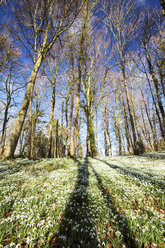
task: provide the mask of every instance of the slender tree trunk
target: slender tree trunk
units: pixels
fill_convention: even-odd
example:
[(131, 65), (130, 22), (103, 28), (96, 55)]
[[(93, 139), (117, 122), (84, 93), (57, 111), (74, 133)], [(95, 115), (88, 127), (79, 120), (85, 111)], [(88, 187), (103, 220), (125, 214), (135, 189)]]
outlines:
[(165, 139), (165, 134), (162, 122), (159, 111), (157, 105), (155, 94), (153, 94), (153, 93), (149, 77), (148, 78), (148, 74), (146, 70), (145, 65), (143, 62), (144, 61), (141, 61), (144, 69), (145, 71), (145, 73), (149, 87), (152, 98), (155, 108), (156, 113), (158, 120), (161, 133), (162, 138)]
[(33, 88), (32, 86), (30, 94), (29, 107), (29, 123), (28, 128), (29, 126), (28, 139), (28, 159), (33, 159), (33, 154), (32, 139), (32, 121), (33, 123), (32, 116), (32, 109), (33, 93)]
[(74, 96), (75, 80), (75, 74), (74, 63), (73, 50), (72, 52), (73, 48), (71, 45), (71, 55), (72, 71), (72, 78), (71, 93), (71, 105), (70, 110), (69, 123), (68, 134), (66, 144), (65, 156), (68, 157), (68, 154), (70, 157), (71, 151), (71, 139), (72, 123), (73, 116), (74, 100)]
[(106, 113), (106, 109), (107, 111), (106, 103), (104, 107), (102, 110), (104, 121), (104, 137), (105, 151), (105, 156), (109, 156), (109, 151), (107, 137), (107, 126)]
[(78, 134), (78, 141), (79, 153), (79, 157), (82, 157), (83, 155), (81, 141), (80, 134), (80, 130), (81, 122), (79, 123)]
[(71, 139), (72, 123), (73, 116), (74, 100), (74, 84), (75, 84), (73, 80), (72, 86), (71, 101), (70, 113), (69, 120), (69, 126), (68, 135), (67, 139), (66, 146), (65, 156), (68, 157), (68, 154), (70, 157), (71, 151), (70, 152), (71, 147)]
[(115, 96), (116, 110), (117, 114), (116, 119), (116, 126), (117, 130), (116, 130), (118, 142), (119, 151), (119, 155), (123, 154), (122, 153), (122, 149), (121, 136), (121, 132), (120, 119), (119, 104), (119, 100), (116, 92), (115, 91)]
[(98, 119), (97, 108), (96, 110), (96, 143), (97, 155), (98, 157)]
[(139, 149), (141, 147), (145, 148), (143, 147), (145, 147), (144, 144), (141, 133), (140, 133), (139, 129), (140, 125), (138, 119), (135, 106), (134, 97), (133, 88), (133, 84), (131, 88), (132, 88), (132, 100), (131, 98), (132, 102), (132, 108), (133, 112), (134, 120), (136, 131), (138, 137), (139, 143), (138, 141), (138, 146), (140, 145)]
[(141, 112), (143, 123), (143, 128), (142, 125), (140, 125), (141, 129), (146, 140), (149, 145), (151, 150), (154, 151), (154, 148), (152, 144), (150, 135), (149, 131), (146, 126), (146, 123), (144, 117), (143, 111), (141, 108)]
[(106, 125), (107, 133), (109, 142), (110, 154), (112, 157), (112, 144), (109, 130), (109, 124), (107, 119)]
[(157, 104), (156, 99), (155, 101), (155, 96), (154, 95), (156, 94), (153, 94), (150, 81), (149, 82), (149, 77), (148, 80), (147, 79), (149, 86), (152, 98), (155, 108), (156, 113), (158, 120), (161, 133), (162, 138), (165, 139), (165, 136), (163, 124), (161, 119)]
[(130, 151), (130, 147), (132, 151), (131, 143), (130, 143), (129, 128), (128, 123), (126, 110), (124, 100), (122, 106), (122, 111), (124, 116), (124, 120), (125, 134), (127, 142), (127, 152), (129, 155)]
[[(156, 149), (157, 151), (157, 146), (154, 144), (157, 144), (157, 138), (155, 129), (154, 129), (152, 121), (149, 115), (149, 113), (145, 97), (144, 96), (142, 88), (140, 86), (141, 93), (143, 100), (144, 105), (147, 118), (150, 126), (153, 138), (154, 147), (154, 151)], [(153, 150), (153, 147), (151, 144), (152, 148)], [(146, 123), (144, 122), (143, 122), (144, 124)]]
[(3, 134), (1, 141), (0, 151), (0, 155), (2, 155), (3, 154), (5, 145), (6, 135), (7, 123), (6, 123), (3, 129), (4, 129)]
[(64, 112), (64, 102), (62, 102), (61, 111), (61, 130), (60, 134), (59, 147), (59, 157), (62, 157), (63, 155), (63, 128), (64, 122), (63, 124)]
[(140, 154), (139, 153), (137, 143), (137, 139), (135, 127), (133, 115), (131, 107), (131, 103), (129, 94), (127, 82), (125, 74), (124, 67), (122, 71), (123, 71), (124, 84), (126, 95), (127, 104), (130, 118), (130, 122), (133, 136), (133, 153), (136, 155)]
[(74, 127), (73, 140), (71, 150), (71, 156), (74, 157), (76, 156), (77, 143), (78, 127), (79, 116), (80, 100), (80, 95), (81, 79), (81, 69), (82, 51), (81, 51), (79, 59), (78, 76), (78, 80), (76, 92), (76, 105), (75, 110)]
[(1, 141), (0, 152), (0, 156), (3, 154), (5, 146), (6, 136), (6, 132), (8, 120), (8, 112), (11, 101), (11, 97), (9, 96), (7, 96), (7, 101), (5, 109), (3, 122), (2, 135)]
[(156, 125), (156, 120), (154, 112), (153, 115), (153, 128), (155, 132), (153, 135), (154, 145), (154, 150), (157, 151), (158, 151), (158, 141), (156, 137), (155, 138), (156, 134), (156, 128), (157, 130)]
[(56, 138), (55, 145), (56, 143), (55, 148), (55, 157), (58, 158), (59, 156), (59, 127), (58, 120), (56, 120), (56, 129), (55, 140)]
[(47, 156), (49, 158), (51, 158), (52, 142), (52, 133), (53, 125), (54, 117), (55, 101), (55, 97), (56, 81), (56, 77), (54, 77), (54, 79), (52, 83), (52, 92), (51, 107), (50, 117), (49, 132), (48, 141)]
[(84, 53), (84, 44), (86, 31), (86, 27), (88, 14), (88, 0), (86, 0), (84, 3), (83, 17), (82, 28), (80, 36), (80, 47), (78, 63), (78, 79), (76, 93), (76, 103), (75, 112), (74, 125), (73, 140), (71, 148), (71, 156), (75, 157), (76, 155), (77, 144), (78, 128), (79, 117), (80, 99), (80, 93), (81, 83), (82, 69), (82, 65)]

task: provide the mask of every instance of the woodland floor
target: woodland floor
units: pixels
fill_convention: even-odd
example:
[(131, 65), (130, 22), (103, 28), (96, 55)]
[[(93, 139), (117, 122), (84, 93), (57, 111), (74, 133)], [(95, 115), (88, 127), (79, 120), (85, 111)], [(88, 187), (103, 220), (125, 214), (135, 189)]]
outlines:
[(26, 159), (18, 159), (8, 162), (0, 161), (0, 247), (41, 247), (86, 248), (105, 247), (110, 248), (161, 247), (165, 247), (165, 153), (159, 154), (148, 154), (144, 156), (120, 156), (79, 159), (74, 160), (70, 159), (44, 159), (35, 161), (29, 161)]

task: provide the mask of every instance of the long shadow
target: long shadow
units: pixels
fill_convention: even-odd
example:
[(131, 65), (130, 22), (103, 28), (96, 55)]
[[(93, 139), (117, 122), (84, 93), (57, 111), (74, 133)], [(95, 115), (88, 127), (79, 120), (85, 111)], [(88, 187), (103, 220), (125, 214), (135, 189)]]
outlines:
[(117, 210), (113, 202), (113, 198), (110, 194), (105, 185), (104, 186), (100, 176), (99, 175), (93, 167), (91, 164), (90, 166), (97, 180), (98, 184), (98, 188), (99, 188), (101, 192), (105, 202), (108, 208), (111, 208), (112, 213), (112, 217), (114, 216), (118, 217), (115, 220), (115, 221), (114, 225), (118, 227), (118, 229), (121, 233), (123, 236), (123, 238), (127, 248), (137, 248), (136, 243), (129, 228), (129, 225), (126, 219), (126, 216), (122, 213), (121, 215)]
[(8, 172), (9, 175), (13, 175), (21, 171), (26, 171), (28, 168), (29, 167), (37, 163), (37, 162), (41, 162), (39, 160), (35, 161), (25, 160), (27, 161), (16, 161), (15, 164), (9, 163), (8, 165), (6, 162), (2, 161), (0, 161), (1, 162), (0, 165), (0, 179), (3, 179), (5, 177), (4, 173)]
[(155, 186), (155, 185), (159, 186), (162, 190), (165, 190), (165, 184), (162, 182), (156, 180), (152, 178), (152, 175), (150, 175), (147, 173), (146, 172), (147, 176), (145, 175), (141, 175), (139, 172), (123, 168), (117, 165), (110, 163), (107, 162), (107, 161), (96, 158), (95, 159), (106, 164), (111, 168), (113, 169), (117, 169), (123, 173), (123, 174), (130, 175), (142, 181), (146, 181), (150, 183)]
[(88, 192), (89, 178), (88, 163), (88, 159), (85, 159), (83, 163), (76, 159), (75, 162), (77, 163), (78, 169), (77, 181), (74, 189), (72, 193), (69, 201), (65, 209), (65, 211), (61, 221), (61, 223), (58, 234), (51, 242), (49, 247), (54, 247), (59, 248), (64, 247), (69, 248), (92, 248), (97, 247), (97, 243), (96, 234), (94, 230), (94, 226), (92, 222), (92, 214), (90, 210)]

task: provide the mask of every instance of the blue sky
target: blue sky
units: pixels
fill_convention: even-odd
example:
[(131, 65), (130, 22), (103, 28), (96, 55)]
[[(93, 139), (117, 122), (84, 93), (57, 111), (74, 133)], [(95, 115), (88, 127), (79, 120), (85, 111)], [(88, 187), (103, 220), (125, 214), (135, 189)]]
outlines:
[(153, 7), (160, 7), (160, 1), (158, 0), (137, 0), (140, 6), (141, 5), (151, 5)]

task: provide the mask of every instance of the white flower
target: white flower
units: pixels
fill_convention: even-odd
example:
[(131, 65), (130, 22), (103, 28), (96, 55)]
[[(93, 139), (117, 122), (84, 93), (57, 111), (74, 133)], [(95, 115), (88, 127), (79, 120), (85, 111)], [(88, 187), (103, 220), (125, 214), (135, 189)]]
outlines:
[(28, 244), (29, 244), (31, 240), (29, 239), (31, 238), (27, 237), (26, 242)]
[(15, 246), (15, 243), (11, 242), (13, 243), (10, 243), (10, 247)]
[(21, 248), (21, 245), (19, 244), (17, 244), (15, 248)]

